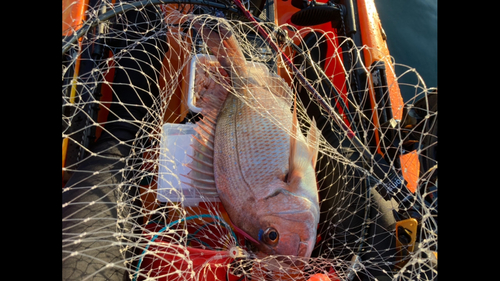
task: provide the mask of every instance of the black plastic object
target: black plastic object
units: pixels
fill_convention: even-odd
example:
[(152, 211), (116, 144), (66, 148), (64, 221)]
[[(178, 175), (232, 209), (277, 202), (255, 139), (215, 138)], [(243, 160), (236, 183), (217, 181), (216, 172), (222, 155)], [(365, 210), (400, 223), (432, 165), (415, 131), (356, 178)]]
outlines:
[(357, 7), (354, 6), (353, 1), (354, 0), (345, 0), (340, 3), (346, 8), (345, 19), (345, 35), (347, 36), (351, 36), (357, 32), (356, 15), (357, 11)]
[(262, 12), (263, 11), (266, 0), (251, 0), (250, 3), (250, 10), (254, 17), (258, 17)]
[(375, 154), (373, 158), (373, 172), (377, 178), (382, 180), (382, 182), (377, 182), (377, 180), (373, 178), (369, 179), (372, 181), (371, 183), (385, 200), (390, 201), (393, 197), (399, 202), (403, 201), (405, 197), (411, 194), (405, 185), (406, 183), (401, 173), (400, 169), (395, 169), (394, 164), (389, 165), (383, 157), (379, 154)]
[(307, 7), (308, 5), (308, 1), (306, 0), (292, 0), (291, 2), (294, 7), (299, 9), (303, 9)]
[(379, 117), (379, 121), (381, 124), (387, 122), (393, 118), (391, 102), (390, 101), (388, 86), (387, 84), (386, 69), (384, 61), (377, 61), (372, 64), (371, 69), (372, 80), (374, 88), (375, 95), (375, 99), (377, 103), (377, 113)]
[[(311, 99), (307, 91), (304, 87), (298, 87), (299, 91), (297, 93), (302, 101), (308, 101), (304, 104), (307, 113), (311, 118), (314, 117), (318, 128), (322, 128), (322, 135), (329, 141), (331, 145), (338, 145), (337, 136), (333, 133), (337, 130), (334, 130), (332, 122), (329, 121), (327, 116), (323, 114), (320, 106)], [(302, 50), (307, 49), (311, 59), (318, 63), (318, 67), (324, 69), (328, 45), (321, 33), (313, 31), (304, 36), (303, 41)], [(304, 73), (305, 77), (311, 81), (319, 81), (321, 86), (314, 85), (318, 90), (321, 95), (329, 100), (333, 96), (326, 90), (329, 89), (327, 78), (319, 76), (317, 71), (314, 70), (314, 67), (307, 67)], [(295, 64), (299, 65), (307, 61), (303, 56), (297, 56), (294, 60)]]
[[(342, 20), (342, 10), (339, 6), (332, 4), (325, 4), (319, 3), (314, 5), (312, 5), (299, 11), (292, 15), (291, 22), (296, 25), (305, 26), (311, 26), (331, 22), (333, 28), (338, 28)], [(299, 0), (295, 0), (296, 3)]]

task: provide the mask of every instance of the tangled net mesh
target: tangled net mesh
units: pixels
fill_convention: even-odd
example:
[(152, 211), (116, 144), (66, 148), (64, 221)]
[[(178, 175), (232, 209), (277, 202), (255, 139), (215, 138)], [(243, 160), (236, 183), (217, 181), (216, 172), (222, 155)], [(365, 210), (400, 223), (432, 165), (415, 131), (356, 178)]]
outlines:
[[(364, 158), (345, 132), (298, 80), (292, 70), (258, 33), (255, 26), (236, 12), (236, 8), (225, 1), (219, 7), (211, 2), (162, 4), (157, 1), (123, 2), (97, 1), (101, 5), (85, 6), (85, 21), (80, 25), (63, 27), (62, 93), (63, 183), (62, 193), (63, 275), (64, 280), (307, 280), (319, 272), (334, 280), (430, 280), (437, 279), (437, 128), (436, 90), (427, 87), (415, 70), (403, 65), (392, 65), (406, 69), (398, 78), (412, 76), (415, 84), (399, 84), (400, 88), (411, 89), (415, 94), (400, 107), (401, 122), (394, 125), (387, 116), (390, 105), (380, 101), (374, 114), (369, 106), (369, 80), (349, 79), (347, 83), (334, 83), (337, 92), (349, 101), (349, 114), (343, 111), (340, 98), (334, 96), (323, 74), (331, 80), (354, 76), (355, 71), (373, 77), (373, 66), (366, 66), (357, 58), (363, 53), (377, 52), (366, 47), (356, 48), (351, 39), (315, 28), (297, 29), (287, 24), (275, 26), (268, 5), (259, 17), (260, 24), (306, 77), (308, 81), (353, 129), (371, 155), (371, 159)], [(226, 91), (243, 99), (239, 91), (230, 85), (204, 43), (192, 30), (194, 21), (214, 28), (219, 25), (230, 26), (248, 62), (266, 67), (270, 73), (279, 74), (289, 85), (288, 93), (297, 93), (297, 112), (300, 126), (305, 133), (311, 125), (312, 115), (322, 133), (316, 169), (320, 206), (320, 220), (316, 245), (310, 258), (271, 255), (264, 258), (255, 257), (250, 242), (234, 230), (217, 195), (208, 196), (185, 184), (192, 147), (195, 123), (200, 121), (197, 104), (202, 95), (209, 95), (214, 91)], [(412, 196), (384, 199), (377, 188), (385, 176), (374, 172), (377, 151), (383, 153), (388, 164), (399, 168), (414, 190)], [(279, 125), (279, 116), (270, 116), (263, 107), (255, 107), (260, 113)], [(331, 56), (324, 56), (322, 44), (336, 46)], [(414, 217), (416, 224), (409, 226), (396, 224)], [(350, 66), (337, 63), (347, 56), (351, 58)], [(374, 84), (374, 90), (381, 89), (384, 96), (388, 89)], [(67, 9), (76, 8), (76, 2), (68, 5)], [(326, 74), (320, 69), (332, 69)], [(193, 99), (188, 100), (190, 89)]]

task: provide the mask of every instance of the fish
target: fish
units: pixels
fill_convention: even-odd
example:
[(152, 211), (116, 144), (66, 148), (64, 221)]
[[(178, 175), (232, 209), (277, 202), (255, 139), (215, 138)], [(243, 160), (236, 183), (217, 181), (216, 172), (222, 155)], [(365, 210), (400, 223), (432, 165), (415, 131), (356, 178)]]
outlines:
[(191, 180), (188, 184), (196, 188), (203, 194), (210, 195), (217, 194), (235, 230), (244, 236), (255, 245), (257, 257), (265, 257), (271, 255), (290, 255), (302, 257), (310, 257), (316, 241), (317, 226), (319, 222), (319, 202), (315, 169), (319, 149), (320, 133), (313, 118), (305, 138), (298, 124), (296, 98), (288, 84), (279, 76), (273, 73), (264, 65), (251, 62), (246, 60), (232, 29), (227, 22), (221, 20), (214, 28), (199, 21), (193, 21), (194, 28), (202, 38), (220, 65), (220, 73), (227, 75), (226, 79), (220, 79), (227, 91), (213, 92), (201, 94), (202, 116), (195, 129), (197, 133), (192, 160), (187, 166), (192, 169), (185, 177)]

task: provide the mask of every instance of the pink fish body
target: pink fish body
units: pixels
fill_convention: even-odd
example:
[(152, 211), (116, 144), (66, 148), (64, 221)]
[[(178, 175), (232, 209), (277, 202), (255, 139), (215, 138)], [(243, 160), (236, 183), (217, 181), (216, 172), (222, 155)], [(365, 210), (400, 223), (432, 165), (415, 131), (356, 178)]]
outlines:
[(319, 219), (319, 207), (315, 169), (319, 140), (319, 131), (313, 121), (306, 138), (302, 134), (298, 126), (295, 105), (292, 113), (293, 98), (292, 91), (280, 77), (269, 72), (265, 66), (246, 62), (237, 42), (229, 29), (221, 26), (216, 32), (195, 24), (209, 48), (231, 79), (229, 93), (223, 93), (218, 96), (203, 96), (203, 113), (204, 117), (197, 128), (199, 134), (198, 145), (194, 147), (196, 152), (190, 167), (194, 168), (188, 177), (192, 180), (190, 184), (207, 193), (217, 193), (232, 222), (240, 232), (256, 243), (260, 255), (289, 255), (310, 257), (316, 240), (316, 230)]

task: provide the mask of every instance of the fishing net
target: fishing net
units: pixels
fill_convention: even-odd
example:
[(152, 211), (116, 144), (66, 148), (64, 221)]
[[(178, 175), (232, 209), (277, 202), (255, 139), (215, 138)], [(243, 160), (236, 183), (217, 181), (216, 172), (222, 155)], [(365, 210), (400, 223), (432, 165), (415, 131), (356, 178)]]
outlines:
[[(152, 1), (124, 2), (106, 1), (68, 2), (62, 12), (70, 19), (63, 23), (62, 88), (62, 132), (63, 154), (62, 177), (62, 267), (64, 280), (305, 280), (327, 276), (332, 280), (437, 280), (437, 90), (427, 87), (415, 70), (386, 58), (380, 63), (365, 66), (361, 57), (377, 56), (377, 50), (358, 46), (341, 32), (327, 31), (313, 27), (296, 28), (289, 24), (274, 25), (273, 2), (242, 2), (256, 17), (258, 24), (281, 49), (275, 50), (255, 24), (247, 19), (230, 1)], [(263, 87), (275, 92), (283, 92), (292, 102), (295, 93), (300, 130), (306, 136), (313, 119), (321, 132), (316, 170), (320, 211), (316, 243), (310, 258), (274, 255), (258, 257), (252, 242), (234, 228), (218, 195), (200, 192), (187, 177), (194, 152), (193, 146), (201, 136), (195, 125), (203, 119), (201, 101), (216, 92), (225, 92), (234, 95), (294, 137), (299, 136), (251, 97), (241, 96), (242, 90), (231, 84), (228, 76), (194, 27), (196, 23), (211, 30), (229, 29), (237, 39), (248, 64), (255, 70), (253, 78), (270, 77)], [(391, 87), (413, 92), (412, 96), (395, 109), (396, 98), (389, 97)], [(387, 79), (383, 76), (394, 68), (401, 70), (395, 80)], [(305, 79), (301, 79), (281, 54), (286, 55)], [(85, 10), (83, 18), (75, 17), (75, 10)], [(396, 84), (402, 78), (409, 82)]]

